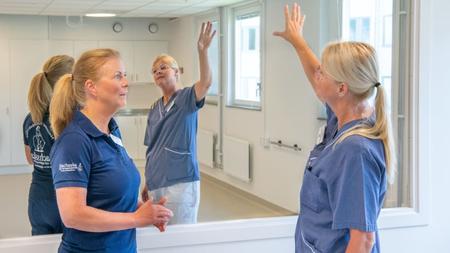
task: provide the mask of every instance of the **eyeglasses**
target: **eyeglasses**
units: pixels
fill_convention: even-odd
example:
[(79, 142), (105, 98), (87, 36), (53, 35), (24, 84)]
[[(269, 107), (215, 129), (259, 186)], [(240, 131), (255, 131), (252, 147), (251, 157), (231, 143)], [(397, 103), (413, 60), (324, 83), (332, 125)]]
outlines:
[(170, 69), (171, 67), (169, 65), (165, 64), (160, 64), (159, 67), (153, 68), (152, 70), (152, 74), (154, 75), (159, 71), (164, 72)]

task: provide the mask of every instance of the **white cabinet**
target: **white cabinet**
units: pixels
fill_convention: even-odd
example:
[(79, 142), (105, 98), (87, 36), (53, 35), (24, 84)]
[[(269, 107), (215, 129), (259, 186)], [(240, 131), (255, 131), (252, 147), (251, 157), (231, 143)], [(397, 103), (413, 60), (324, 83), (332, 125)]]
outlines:
[(143, 144), (144, 140), (146, 124), (147, 116), (116, 116), (115, 119), (118, 125), (121, 132), (122, 138), (122, 142), (130, 157), (136, 160), (144, 160), (145, 158), (146, 146)]
[(130, 82), (134, 82), (134, 53), (133, 46), (131, 41), (99, 41), (99, 47), (102, 48), (111, 48), (116, 50), (119, 51), (127, 73), (127, 76)]
[(27, 98), (30, 82), (34, 75), (42, 71), (42, 66), (48, 57), (48, 40), (12, 40), (9, 45), (10, 51), (10, 71), (11, 75), (10, 79), (11, 99), (10, 105), (11, 121), (11, 165), (25, 165), (27, 162), (24, 154), (23, 133), (23, 122), (28, 112)]
[(168, 49), (168, 41), (99, 41), (99, 47), (112, 48), (119, 51), (124, 62), (130, 84), (137, 83), (152, 83), (153, 80), (151, 72), (153, 60), (160, 54), (167, 53)]
[(73, 55), (76, 61), (81, 55), (81, 54), (88, 50), (98, 48), (98, 41), (73, 41), (73, 50), (74, 54)]
[(155, 58), (161, 54), (168, 54), (168, 41), (136, 41), (132, 44), (134, 44), (134, 54), (135, 58), (134, 59), (135, 64), (134, 66), (135, 78), (135, 82), (153, 83), (154, 82), (151, 71), (153, 62)]
[[(10, 87), (9, 64), (0, 64), (0, 75), (2, 78), (3, 83), (1, 85), (2, 88), (0, 94), (0, 154), (0, 165), (6, 165), (10, 164), (11, 158), (11, 137), (10, 130), (11, 132), (10, 109)], [(5, 63), (9, 62), (9, 45), (8, 41), (0, 40), (0, 62)]]

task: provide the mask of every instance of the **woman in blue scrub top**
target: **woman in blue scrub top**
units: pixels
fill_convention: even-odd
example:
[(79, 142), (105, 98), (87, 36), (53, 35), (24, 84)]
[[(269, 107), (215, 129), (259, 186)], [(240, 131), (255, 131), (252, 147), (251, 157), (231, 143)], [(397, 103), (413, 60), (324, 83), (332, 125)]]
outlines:
[(28, 201), (28, 214), (32, 230), (32, 235), (38, 235), (62, 233), (63, 229), (63, 225), (58, 211), (55, 192), (52, 179), (50, 160), (50, 151), (54, 141), (53, 133), (50, 127), (49, 118), (49, 106), (53, 90), (55, 84), (62, 75), (72, 72), (74, 61), (72, 57), (65, 55), (57, 55), (50, 58), (45, 62), (41, 73), (34, 76), (31, 82), (28, 94), (28, 103), (30, 112), (26, 117), (23, 124), (23, 134), (25, 149), (25, 153), (28, 163), (33, 166), (32, 179), (29, 192)]
[[(311, 153), (304, 173), (300, 196), (300, 211), (295, 236), (296, 252), (380, 252), (379, 238), (377, 231), (377, 219), (383, 204), (387, 186), (387, 181), (392, 182), (395, 165), (395, 154), (389, 118), (385, 106), (385, 92), (383, 87), (378, 81), (378, 67), (375, 50), (368, 44), (357, 42), (343, 42), (331, 43), (325, 48), (320, 63), (301, 35), (305, 18), (301, 14), (299, 5), (294, 4), (293, 11), (289, 14), (289, 7), (285, 7), (286, 26), (284, 32), (275, 32), (274, 35), (282, 37), (294, 46), (305, 72), (318, 98), (326, 104), (328, 118), (324, 134)], [(376, 92), (374, 104), (371, 97)]]
[(64, 75), (57, 83), (50, 107), (50, 120), (56, 139), (51, 152), (51, 165), (58, 206), (65, 227), (58, 252), (136, 252), (136, 228), (153, 224), (162, 230), (172, 215), (171, 211), (164, 207), (164, 198), (157, 206), (148, 201), (144, 203), (138, 201), (140, 176), (133, 162), (122, 145), (119, 128), (112, 117), (117, 110), (125, 105), (128, 88), (128, 83), (123, 63), (118, 52), (111, 49), (96, 49), (84, 53), (75, 64), (73, 74)]
[(163, 94), (162, 98), (156, 101), (149, 111), (144, 143), (147, 147), (146, 156), (146, 168), (145, 172), (146, 186), (142, 192), (142, 199), (149, 199), (149, 195), (156, 201), (165, 196), (168, 200), (166, 206), (172, 210), (174, 215), (169, 224), (181, 224), (196, 223), (200, 198), (200, 189), (198, 163), (196, 154), (197, 148), (196, 142), (198, 110), (203, 107), (205, 97), (212, 81), (212, 76), (208, 60), (208, 49), (215, 33), (212, 29), (212, 23), (202, 24), (198, 44), (200, 71), (200, 79), (193, 86), (182, 89), (177, 88), (180, 72), (178, 65), (172, 57), (165, 55), (158, 56), (153, 63), (152, 70), (154, 80), (157, 86), (161, 89)]

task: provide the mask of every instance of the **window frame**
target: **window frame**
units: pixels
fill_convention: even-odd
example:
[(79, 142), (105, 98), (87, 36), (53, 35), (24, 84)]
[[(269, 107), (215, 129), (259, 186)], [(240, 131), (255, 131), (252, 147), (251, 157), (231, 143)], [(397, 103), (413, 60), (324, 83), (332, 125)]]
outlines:
[[(393, 0), (394, 5), (392, 17), (393, 22), (392, 47), (392, 84), (403, 82), (405, 86), (403, 91), (397, 85), (393, 85), (392, 95), (393, 123), (394, 132), (401, 131), (398, 127), (398, 121), (404, 119), (407, 131), (403, 133), (404, 160), (409, 168), (409, 181), (410, 207), (382, 208), (377, 225), (381, 229), (387, 229), (429, 225), (430, 199), (429, 176), (428, 131), (426, 110), (428, 98), (423, 95), (428, 93), (424, 84), (426, 79), (423, 69), (427, 65), (423, 57), (424, 52), (419, 51), (424, 48), (420, 44), (422, 36), (420, 32), (420, 0)], [(404, 107), (404, 113), (399, 107), (400, 99)], [(400, 25), (404, 33), (400, 39)], [(343, 0), (339, 0), (341, 5), (341, 11), (343, 8)], [(400, 9), (406, 6), (406, 10)]]
[[(229, 50), (227, 60), (227, 87), (226, 91), (227, 93), (225, 106), (229, 108), (235, 108), (262, 111), (264, 91), (264, 73), (263, 75), (264, 58), (263, 54), (264, 50), (264, 40), (265, 36), (264, 29), (265, 26), (264, 21), (265, 16), (264, 13), (264, 4), (260, 1), (252, 1), (230, 7), (227, 12), (227, 42)], [(253, 13), (258, 13), (260, 18), (260, 37), (259, 41), (260, 47), (259, 53), (260, 61), (260, 98), (259, 102), (255, 102), (246, 100), (235, 99), (235, 89), (236, 85), (235, 78), (235, 43), (235, 21), (237, 16), (248, 14), (252, 14)]]

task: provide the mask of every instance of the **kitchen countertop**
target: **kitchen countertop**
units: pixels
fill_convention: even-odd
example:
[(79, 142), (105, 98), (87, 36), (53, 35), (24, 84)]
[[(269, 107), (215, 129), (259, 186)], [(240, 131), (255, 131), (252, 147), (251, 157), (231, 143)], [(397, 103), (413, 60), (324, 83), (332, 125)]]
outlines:
[(126, 108), (118, 110), (114, 116), (144, 116), (148, 115), (149, 109), (147, 108)]

